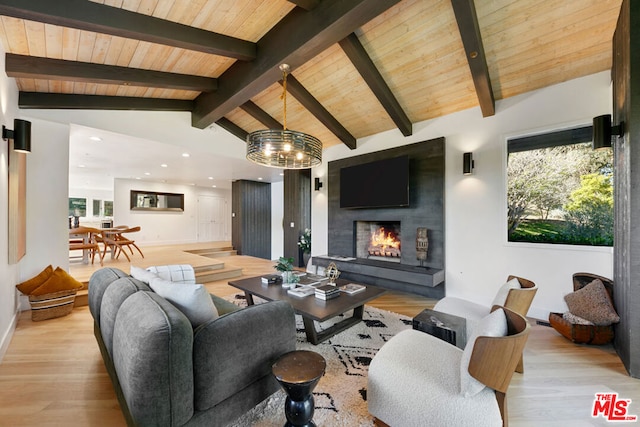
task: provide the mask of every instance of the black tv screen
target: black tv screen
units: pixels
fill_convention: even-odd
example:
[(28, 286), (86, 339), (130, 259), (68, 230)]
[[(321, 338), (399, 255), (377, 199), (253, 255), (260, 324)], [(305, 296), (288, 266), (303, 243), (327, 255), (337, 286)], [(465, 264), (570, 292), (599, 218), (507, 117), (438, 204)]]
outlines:
[(409, 159), (407, 155), (343, 168), (340, 171), (340, 208), (369, 208), (392, 207), (404, 207), (409, 206)]

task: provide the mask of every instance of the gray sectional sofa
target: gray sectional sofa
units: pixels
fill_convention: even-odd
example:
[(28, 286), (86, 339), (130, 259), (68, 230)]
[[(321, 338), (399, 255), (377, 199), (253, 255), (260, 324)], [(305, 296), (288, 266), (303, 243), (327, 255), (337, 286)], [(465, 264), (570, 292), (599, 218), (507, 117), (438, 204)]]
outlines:
[(148, 426), (225, 426), (279, 389), (279, 385), (271, 373), (271, 365), (282, 354), (295, 350), (295, 321), (293, 308), (284, 301), (271, 302), (240, 309), (233, 304), (215, 296), (211, 296), (220, 316), (194, 329), (183, 313), (144, 283), (115, 268), (102, 268), (93, 274), (89, 283), (89, 307), (94, 320), (94, 330), (105, 364), (115, 388), (121, 407), (129, 425)]

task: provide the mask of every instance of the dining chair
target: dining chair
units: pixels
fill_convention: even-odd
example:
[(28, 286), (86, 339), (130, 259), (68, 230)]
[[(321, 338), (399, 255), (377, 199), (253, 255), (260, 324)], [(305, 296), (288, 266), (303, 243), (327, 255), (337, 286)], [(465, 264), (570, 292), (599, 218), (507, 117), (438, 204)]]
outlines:
[(100, 234), (100, 230), (90, 227), (80, 226), (80, 227), (69, 229), (69, 251), (79, 250), (83, 250), (83, 260), (86, 259), (86, 256), (90, 256), (92, 265), (94, 262), (96, 253), (98, 254), (100, 261), (100, 265), (103, 266), (103, 254), (100, 249), (97, 238)]
[(104, 250), (104, 254), (106, 254), (107, 248), (111, 246), (112, 254), (112, 258), (118, 259), (122, 252), (130, 263), (131, 260), (129, 256), (124, 248), (128, 248), (132, 256), (134, 253), (131, 247), (133, 246), (140, 254), (144, 259), (144, 255), (133, 239), (124, 236), (125, 233), (130, 233), (139, 232), (142, 228), (139, 226), (128, 228), (114, 227), (115, 229), (102, 234), (102, 239), (105, 245)]

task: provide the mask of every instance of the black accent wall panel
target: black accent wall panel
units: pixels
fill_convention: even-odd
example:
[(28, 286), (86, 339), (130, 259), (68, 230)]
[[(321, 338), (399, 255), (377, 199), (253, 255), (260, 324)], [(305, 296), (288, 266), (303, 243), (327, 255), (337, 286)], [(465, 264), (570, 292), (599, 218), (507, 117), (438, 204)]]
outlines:
[[(419, 265), (416, 255), (416, 227), (428, 227), (429, 250), (425, 266), (444, 270), (445, 262), (444, 180), (445, 163), (444, 158), (444, 137), (363, 155), (329, 162), (328, 167), (328, 234), (328, 245), (329, 255), (354, 256), (354, 223), (359, 220), (366, 221), (401, 221), (401, 239), (402, 253), (401, 262), (405, 265)], [(340, 209), (340, 169), (346, 167), (388, 158), (395, 157), (405, 155), (409, 156), (410, 178), (410, 203), (408, 207), (368, 209)], [(377, 188), (369, 188), (365, 191), (377, 191)]]
[(284, 170), (284, 220), (284, 257), (294, 257), (294, 265), (303, 266), (302, 255), (297, 244), (299, 237), (303, 233), (305, 228), (311, 228), (311, 169), (304, 169), (300, 170)]
[(245, 180), (239, 180), (232, 183), (232, 245), (239, 255), (247, 255), (271, 260), (271, 184)]

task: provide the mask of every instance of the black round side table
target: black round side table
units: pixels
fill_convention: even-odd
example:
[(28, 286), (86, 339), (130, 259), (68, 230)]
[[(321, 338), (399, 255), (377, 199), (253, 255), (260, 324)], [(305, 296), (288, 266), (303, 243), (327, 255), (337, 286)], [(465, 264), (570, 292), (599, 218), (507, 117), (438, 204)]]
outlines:
[(314, 401), (312, 392), (325, 371), (327, 361), (320, 355), (311, 351), (300, 350), (287, 353), (280, 357), (272, 366), (272, 372), (287, 394), (287, 398), (285, 402), (285, 413), (287, 420), (285, 427), (315, 426), (312, 420), (314, 412)]

